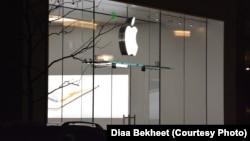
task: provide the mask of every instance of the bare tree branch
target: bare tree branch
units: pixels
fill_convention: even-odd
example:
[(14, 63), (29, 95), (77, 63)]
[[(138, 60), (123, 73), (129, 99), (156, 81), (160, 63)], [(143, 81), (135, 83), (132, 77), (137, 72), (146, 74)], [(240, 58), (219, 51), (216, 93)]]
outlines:
[[(98, 46), (96, 45), (95, 47), (101, 49), (105, 48), (111, 45), (113, 43), (111, 42), (107, 43), (106, 45), (102, 46)], [(99, 41), (101, 41), (101, 38), (97, 43), (97, 45)]]
[[(58, 88), (56, 88), (50, 92), (48, 94), (49, 95), (53, 93), (58, 90), (71, 85), (79, 86), (81, 85), (79, 85), (82, 80), (83, 75), (86, 71), (88, 69), (89, 65), (88, 65), (82, 70), (81, 74), (81, 78), (80, 76), (79, 80), (73, 81), (75, 82), (66, 81), (61, 84)], [(33, 101), (36, 102), (37, 102), (44, 99), (45, 98), (47, 98), (47, 95), (45, 96), (43, 96)]]
[(72, 82), (68, 81), (64, 81), (66, 82), (63, 82), (63, 84), (57, 88), (48, 93), (49, 94), (50, 94), (58, 90), (68, 86), (71, 85), (79, 86), (79, 84), (74, 83), (77, 81)]
[[(86, 62), (86, 59), (81, 59), (78, 55), (87, 51), (95, 47), (96, 48), (102, 49), (106, 47), (110, 46), (111, 42), (110, 42), (103, 46), (98, 46), (102, 39), (102, 36), (108, 33), (118, 27), (123, 26), (116, 23), (111, 27), (106, 25), (110, 25), (111, 18), (106, 22), (100, 26), (99, 25), (99, 30), (95, 36), (90, 38), (71, 54), (62, 57), (52, 61), (48, 65), (44, 70), (40, 71), (32, 66), (33, 53), (40, 45), (44, 41), (50, 36), (55, 35), (67, 34), (72, 33), (75, 29), (75, 27), (70, 25), (66, 26), (62, 26), (61, 31), (51, 33), (47, 35), (43, 32), (43, 28), (41, 25), (45, 23), (44, 18), (40, 18), (40, 15), (34, 12), (34, 9), (30, 3), (30, 0), (28, 0), (25, 7), (24, 11), (26, 11), (25, 15), (25, 20), (27, 27), (28, 32), (22, 36), (23, 38), (28, 45), (29, 49), (28, 54), (28, 59), (27, 64), (23, 65), (27, 70), (27, 76), (28, 84), (27, 89), (28, 87), (27, 94), (28, 96), (32, 95), (33, 91), (33, 83), (46, 73), (51, 66), (60, 61), (71, 58), (78, 61), (82, 62)], [(52, 22), (66, 17), (76, 10), (91, 12), (91, 9), (97, 8), (102, 4), (102, 0), (98, 4), (82, 9), (66, 7), (68, 9), (66, 13), (54, 20), (49, 22)], [(53, 93), (60, 89), (71, 85), (78, 86), (81, 79), (82, 79), (82, 74), (87, 70), (86, 69), (82, 72), (80, 80), (71, 82), (70, 81), (66, 81), (61, 85), (48, 93), (48, 95)], [(48, 12), (59, 12), (59, 16), (61, 11), (65, 4), (69, 3), (71, 2), (63, 2), (57, 5), (50, 5), (51, 7)], [(43, 35), (45, 35), (38, 40), (34, 41), (33, 37), (38, 33)], [(35, 100), (33, 98), (35, 97), (28, 98), (34, 102), (47, 98), (47, 95), (42, 97)], [(34, 76), (31, 72), (32, 69), (35, 69), (39, 75)], [(82, 2), (79, 0), (74, 2), (77, 3)], [(95, 64), (87, 64), (90, 66)], [(30, 22), (31, 22), (36, 24), (32, 24), (32, 26)], [(46, 24), (48, 21), (46, 19)]]
[[(63, 27), (63, 29), (61, 31), (52, 33), (47, 36), (55, 35), (66, 34), (72, 33), (74, 31), (75, 27), (73, 26), (74, 27), (70, 26), (65, 26), (67, 27)], [(64, 31), (68, 28), (70, 27), (72, 27), (70, 31)]]

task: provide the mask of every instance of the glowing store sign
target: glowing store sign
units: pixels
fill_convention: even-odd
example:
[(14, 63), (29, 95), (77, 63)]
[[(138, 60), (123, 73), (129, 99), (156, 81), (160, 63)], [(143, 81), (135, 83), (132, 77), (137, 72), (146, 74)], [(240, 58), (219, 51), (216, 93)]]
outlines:
[(135, 21), (135, 17), (130, 17), (132, 18), (128, 18), (125, 26), (122, 26), (119, 31), (119, 43), (121, 54), (124, 55), (136, 56), (138, 49), (137, 41), (136, 38), (138, 30), (134, 25)]

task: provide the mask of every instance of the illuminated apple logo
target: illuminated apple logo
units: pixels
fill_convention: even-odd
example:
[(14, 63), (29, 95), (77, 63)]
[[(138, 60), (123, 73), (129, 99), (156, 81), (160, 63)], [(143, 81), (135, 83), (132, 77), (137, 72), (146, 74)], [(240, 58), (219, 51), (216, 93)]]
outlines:
[(119, 31), (119, 44), (120, 50), (122, 55), (125, 55), (136, 56), (138, 49), (138, 47), (136, 37), (138, 31), (136, 27), (134, 26), (133, 26), (135, 22), (135, 17), (130, 17), (132, 18), (128, 18), (128, 19), (125, 26), (122, 26)]

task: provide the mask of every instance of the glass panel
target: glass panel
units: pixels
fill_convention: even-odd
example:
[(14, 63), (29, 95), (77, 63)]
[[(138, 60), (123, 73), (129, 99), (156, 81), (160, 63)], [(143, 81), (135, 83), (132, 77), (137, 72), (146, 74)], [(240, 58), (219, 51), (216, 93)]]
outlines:
[[(92, 48), (88, 48), (92, 46), (92, 42), (91, 40), (94, 27), (92, 21), (92, 14), (91, 9), (80, 10), (82, 5), (94, 8), (93, 7), (92, 3), (88, 1), (82, 1), (82, 3), (72, 3), (72, 1), (64, 1), (64, 3), (61, 1), (51, 1), (49, 17), (51, 21), (49, 28), (50, 33), (49, 44), (49, 59), (50, 63), (56, 62), (50, 66), (49, 73), (49, 85), (50, 89), (49, 92), (53, 92), (50, 96), (48, 103), (48, 123), (53, 122), (61, 123), (65, 121), (71, 120), (82, 120), (82, 118), (92, 118), (92, 98), (88, 99), (88, 103), (84, 103), (84, 99), (90, 95), (91, 95), (92, 85), (85, 85), (85, 74), (93, 76), (91, 67), (85, 64), (82, 64), (81, 60), (88, 59), (92, 59)], [(91, 84), (92, 77), (88, 77), (88, 84)], [(53, 7), (53, 4), (58, 5)], [(53, 109), (49, 108), (53, 106)]]
[[(130, 112), (129, 116), (131, 116), (130, 124), (147, 124), (149, 119), (149, 88), (148, 90), (149, 84), (148, 82), (149, 78), (149, 71), (142, 71), (142, 69), (137, 67), (130, 67), (130, 105)], [(148, 21), (148, 17), (149, 13), (148, 9), (142, 9), (139, 7), (129, 7), (129, 16), (136, 16), (137, 19), (134, 26), (136, 26), (138, 30), (137, 37), (138, 51), (136, 56), (130, 57), (129, 58), (128, 62), (139, 64), (149, 64), (149, 51), (150, 39), (149, 41), (150, 34), (149, 30), (150, 25)]]
[[(159, 61), (160, 55), (159, 57), (160, 49), (160, 12), (157, 10), (150, 10), (150, 22), (151, 20), (149, 27), (150, 36), (149, 39), (150, 43), (149, 52), (149, 64), (153, 66), (166, 67), (164, 66), (159, 66), (160, 64), (160, 59)], [(160, 80), (160, 74), (159, 76), (160, 70), (151, 70), (153, 71), (149, 71), (149, 115), (149, 119), (148, 124), (159, 124), (160, 122), (160, 116), (159, 118), (160, 112), (160, 106), (159, 108), (160, 101), (159, 97), (160, 91), (159, 92)]]
[[(107, 124), (122, 124), (122, 119), (123, 115), (127, 115), (128, 109), (128, 77), (122, 73), (119, 73), (119, 68), (115, 69), (110, 65), (103, 65), (99, 63), (96, 63), (95, 76), (95, 85), (99, 85), (98, 91), (96, 91), (94, 103), (95, 107), (95, 122), (101, 124), (105, 129)], [(121, 56), (119, 48), (119, 42), (118, 35), (120, 26), (127, 19), (119, 17), (121, 13), (116, 9), (115, 5), (119, 5), (122, 10), (122, 4), (112, 3), (114, 5), (110, 5), (110, 3), (103, 1), (96, 10), (99, 11), (95, 15), (95, 19), (98, 24), (97, 29), (95, 32), (96, 39), (95, 40), (95, 51), (96, 61), (104, 59), (99, 56), (112, 56), (110, 61), (119, 60)]]
[(185, 85), (185, 123), (188, 124), (205, 124), (206, 122), (206, 23), (200, 20), (202, 20), (202, 19), (194, 17), (186, 17), (185, 26), (185, 30), (186, 30), (190, 31), (191, 35), (190, 37), (185, 39), (185, 81), (184, 79)]
[(207, 124), (224, 124), (224, 84), (224, 61), (223, 63), (224, 57), (224, 42), (223, 38), (224, 34), (224, 23), (221, 21), (219, 21), (211, 19), (207, 19), (207, 34), (207, 86)]
[[(72, 86), (63, 88), (64, 92), (63, 93), (64, 100), (63, 103), (64, 106), (67, 102), (66, 98), (74, 100), (69, 104), (63, 108), (63, 115), (64, 119), (70, 121), (74, 120), (78, 120), (84, 117), (90, 118), (92, 117), (91, 110), (92, 106), (91, 97), (91, 91), (94, 91), (90, 82), (92, 80), (91, 76), (85, 79), (89, 79), (87, 82), (83, 80), (86, 74), (82, 74), (82, 72), (88, 66), (82, 64), (82, 62), (78, 60), (91, 59), (92, 57), (92, 45), (91, 41), (93, 30), (92, 28), (88, 26), (77, 22), (87, 22), (91, 23), (92, 19), (92, 12), (83, 12), (79, 10), (74, 10), (69, 13), (70, 9), (64, 8), (64, 12), (68, 13), (67, 17), (74, 19), (80, 19), (72, 22), (68, 25), (71, 30), (70, 34), (64, 34), (63, 56), (69, 56), (73, 54), (77, 54), (75, 56), (64, 60), (63, 63), (63, 74), (64, 72), (63, 82), (69, 82), (73, 83)], [(86, 109), (88, 112), (88, 114), (84, 115)], [(83, 107), (85, 110), (83, 112), (82, 109)], [(68, 23), (65, 20), (64, 23)], [(78, 82), (84, 83), (82, 84)], [(87, 103), (84, 101), (88, 101)], [(77, 26), (80, 25), (80, 27)]]
[[(51, 21), (49, 25), (49, 65), (52, 65), (49, 67), (48, 86), (48, 123), (52, 124), (58, 124), (62, 122), (62, 110), (61, 108), (62, 104), (60, 101), (62, 98), (62, 94), (63, 90), (59, 87), (62, 85), (63, 78), (62, 65), (62, 60), (60, 60), (54, 63), (54, 61), (59, 59), (62, 58), (62, 53), (63, 51), (62, 46), (63, 42), (62, 29), (62, 23), (55, 23), (54, 20), (60, 18), (56, 18), (54, 19), (49, 19), (49, 21)], [(49, 8), (50, 10), (49, 16), (53, 15), (62, 16), (62, 10), (61, 12), (62, 7), (57, 7), (53, 5), (58, 5), (60, 4), (55, 1), (51, 1), (51, 4)]]
[(174, 34), (174, 31), (184, 31), (184, 20), (181, 15), (172, 15), (172, 13), (163, 12), (162, 16), (161, 33), (161, 64), (164, 66), (170, 66), (174, 67), (174, 71), (168, 71), (162, 70), (161, 73), (161, 124), (184, 124), (184, 88), (183, 84), (184, 78), (184, 55), (185, 47), (184, 49), (185, 37), (183, 36), (178, 36)]
[[(112, 98), (112, 83), (113, 77), (111, 73), (111, 67), (102, 66), (97, 64), (95, 68), (94, 76), (95, 78), (94, 84), (99, 88), (95, 90), (94, 101), (94, 113), (95, 123), (100, 123), (98, 124), (102, 125), (105, 129), (107, 124), (111, 124), (112, 114)], [(116, 40), (112, 39), (115, 37), (117, 29), (115, 28), (116, 26), (116, 21), (112, 19), (112, 15), (104, 15), (101, 13), (95, 13), (95, 18), (97, 25), (98, 23), (97, 28), (95, 31), (95, 56), (110, 55), (114, 56), (112, 55), (114, 54), (109, 51), (114, 49), (114, 45)], [(104, 8), (102, 3), (101, 3), (99, 8), (96, 10), (100, 9), (100, 7)], [(96, 57), (95, 60), (99, 59), (99, 57)]]
[(111, 124), (126, 124), (128, 123), (128, 119), (122, 117), (128, 117), (129, 111), (129, 73), (128, 68), (116, 67), (117, 68), (112, 68), (112, 99), (111, 97), (112, 103), (111, 101), (112, 107), (112, 115)]
[[(80, 114), (81, 121), (85, 121), (92, 122), (93, 112), (93, 90), (96, 90), (97, 88), (98, 87), (93, 87), (93, 67), (89, 64), (82, 63), (81, 66), (81, 76), (80, 74), (81, 80), (81, 87), (83, 96), (80, 99), (80, 108), (81, 116)], [(87, 51), (91, 53), (92, 53), (92, 50)]]

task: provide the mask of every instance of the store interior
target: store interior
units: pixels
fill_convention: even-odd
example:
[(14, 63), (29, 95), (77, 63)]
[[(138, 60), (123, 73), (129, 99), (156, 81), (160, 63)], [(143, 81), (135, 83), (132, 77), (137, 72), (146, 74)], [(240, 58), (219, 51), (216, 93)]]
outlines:
[[(224, 124), (224, 22), (219, 20), (212, 19), (205, 17), (199, 17), (176, 12), (156, 9), (123, 3), (105, 0), (100, 0), (90, 1), (86, 0), (78, 1), (67, 0), (62, 3), (55, 0), (51, 0), (49, 6), (49, 56), (48, 91), (48, 124), (59, 125), (66, 121), (85, 121), (98, 123), (105, 128), (109, 124), (212, 124)], [(121, 30), (124, 26), (137, 29), (136, 35), (129, 42), (138, 46), (137, 52), (132, 55), (123, 55), (121, 48), (121, 38), (120, 34)], [(128, 18), (135, 17), (135, 22), (133, 26), (127, 24)]]

